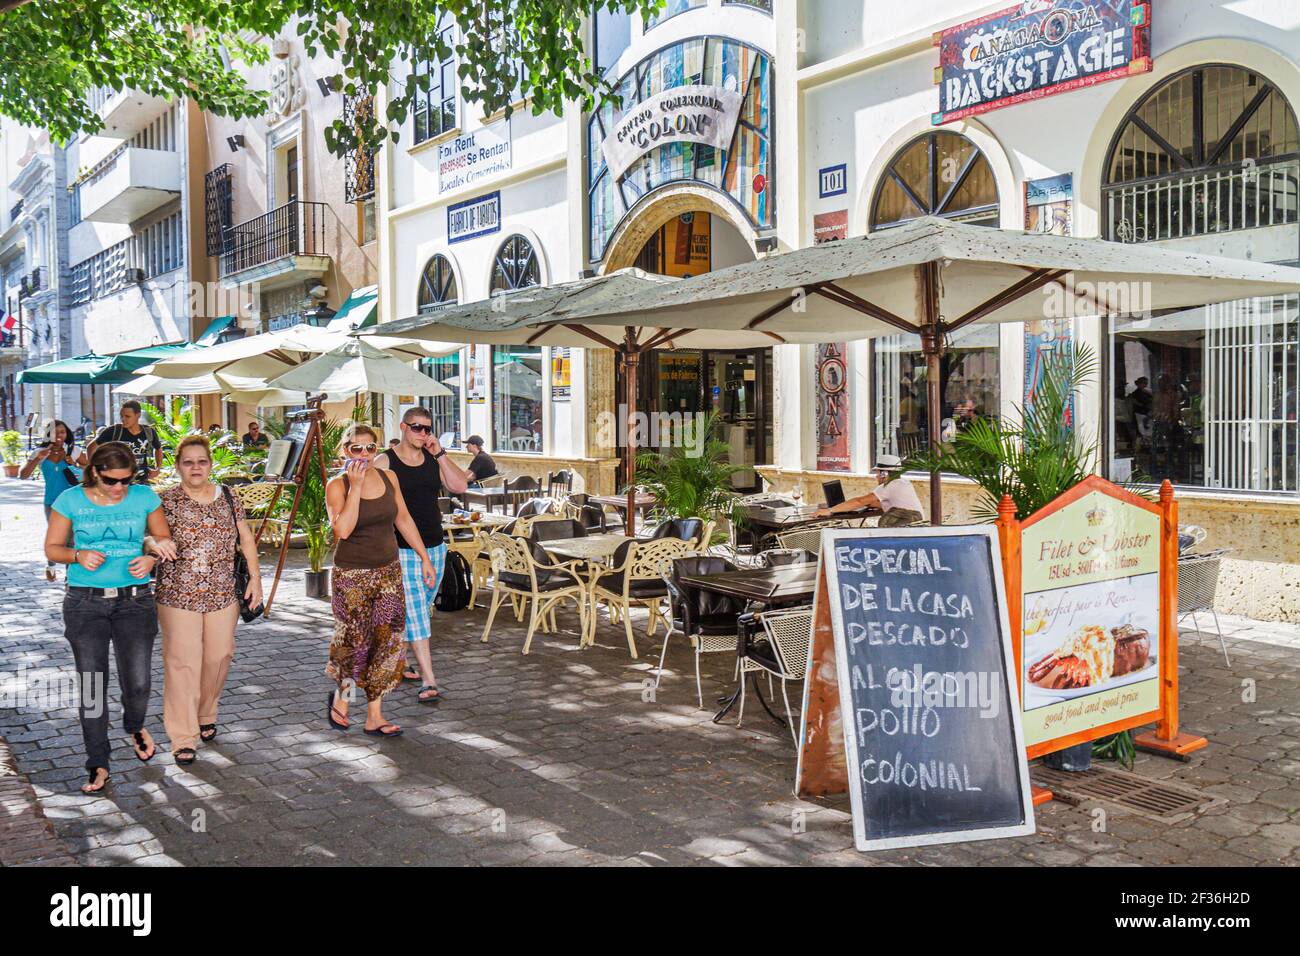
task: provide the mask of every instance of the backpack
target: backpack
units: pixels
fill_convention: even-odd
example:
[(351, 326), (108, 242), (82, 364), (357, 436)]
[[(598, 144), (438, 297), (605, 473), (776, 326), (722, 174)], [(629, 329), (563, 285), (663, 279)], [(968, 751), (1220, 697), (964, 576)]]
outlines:
[(457, 612), (463, 610), (469, 606), (472, 591), (469, 565), (463, 556), (455, 551), (449, 551), (446, 556), (443, 576), (434, 607), (440, 612)]

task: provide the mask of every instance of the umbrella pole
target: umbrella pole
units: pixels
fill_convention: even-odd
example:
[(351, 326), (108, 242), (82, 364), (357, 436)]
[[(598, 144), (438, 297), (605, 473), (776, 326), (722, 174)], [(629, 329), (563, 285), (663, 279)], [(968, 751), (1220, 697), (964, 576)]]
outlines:
[[(927, 411), (928, 441), (931, 454), (937, 453), (940, 444), (941, 428), (940, 417), (942, 408), (941, 369), (943, 337), (938, 307), (937, 263), (927, 262), (920, 267), (923, 302), (924, 325), (921, 332), (922, 351), (926, 358), (927, 376)], [(933, 526), (941, 525), (943, 521), (941, 477), (938, 470), (930, 471), (930, 519)]]
[(627, 408), (626, 418), (627, 426), (625, 453), (628, 485), (627, 492), (627, 510), (626, 531), (629, 536), (635, 536), (637, 514), (635, 504), (636, 493), (635, 478), (636, 446), (635, 432), (636, 428), (635, 414), (637, 394), (637, 379), (639, 360), (639, 353), (633, 348), (629, 347), (624, 353), (625, 388)]

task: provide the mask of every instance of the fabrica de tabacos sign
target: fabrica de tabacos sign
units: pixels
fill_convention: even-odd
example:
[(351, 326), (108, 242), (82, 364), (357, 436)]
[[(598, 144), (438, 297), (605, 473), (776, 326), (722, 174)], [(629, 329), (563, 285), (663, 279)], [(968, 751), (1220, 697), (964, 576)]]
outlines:
[(939, 109), (931, 119), (936, 126), (1017, 103), (1151, 70), (1149, 0), (1030, 0), (934, 34), (940, 53), (935, 79), (939, 87)]
[(631, 106), (614, 126), (601, 144), (601, 149), (612, 177), (617, 180), (644, 154), (659, 146), (675, 142), (693, 142), (725, 149), (729, 147), (738, 117), (742, 98), (740, 93), (715, 86), (691, 85), (666, 90)]

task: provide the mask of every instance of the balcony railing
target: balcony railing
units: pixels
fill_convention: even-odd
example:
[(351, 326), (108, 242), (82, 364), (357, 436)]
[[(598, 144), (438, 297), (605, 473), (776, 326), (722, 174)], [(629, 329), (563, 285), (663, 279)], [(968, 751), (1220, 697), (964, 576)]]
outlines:
[(43, 283), (45, 268), (38, 266), (29, 274), (22, 276), (20, 281), (19, 296), (20, 301), (38, 292), (44, 287)]
[(1196, 171), (1103, 188), (1108, 240), (1123, 242), (1148, 242), (1203, 236), (1261, 227), (1296, 224), (1300, 218), (1300, 158), (1282, 161)]
[(226, 276), (264, 265), (288, 256), (301, 255), (326, 255), (325, 240), (326, 204), (321, 202), (294, 201), (285, 204), (263, 215), (235, 225), (225, 232), (221, 258), (221, 275)]

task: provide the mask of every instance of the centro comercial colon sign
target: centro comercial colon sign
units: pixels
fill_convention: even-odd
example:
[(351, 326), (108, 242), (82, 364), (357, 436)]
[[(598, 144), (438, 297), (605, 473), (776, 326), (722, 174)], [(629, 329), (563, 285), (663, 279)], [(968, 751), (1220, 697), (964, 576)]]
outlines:
[(715, 86), (696, 85), (679, 87), (664, 91), (638, 103), (621, 118), (602, 142), (601, 149), (612, 176), (618, 180), (644, 154), (660, 146), (675, 142), (693, 142), (725, 149), (729, 147), (739, 114), (742, 97), (738, 92)]

